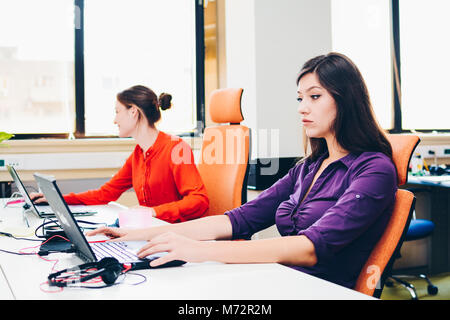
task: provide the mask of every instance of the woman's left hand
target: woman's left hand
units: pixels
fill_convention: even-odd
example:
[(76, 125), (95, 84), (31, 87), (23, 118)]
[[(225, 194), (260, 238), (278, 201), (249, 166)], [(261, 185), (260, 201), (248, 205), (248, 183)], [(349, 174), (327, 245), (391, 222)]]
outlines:
[(167, 254), (157, 259), (154, 260), (149, 264), (154, 267), (161, 265), (174, 260), (181, 260), (187, 262), (201, 262), (206, 260), (206, 256), (207, 242), (194, 240), (172, 232), (168, 232), (163, 234), (162, 234), (155, 237), (142, 247), (137, 254), (139, 258), (144, 258), (149, 255), (160, 252), (168, 252)]

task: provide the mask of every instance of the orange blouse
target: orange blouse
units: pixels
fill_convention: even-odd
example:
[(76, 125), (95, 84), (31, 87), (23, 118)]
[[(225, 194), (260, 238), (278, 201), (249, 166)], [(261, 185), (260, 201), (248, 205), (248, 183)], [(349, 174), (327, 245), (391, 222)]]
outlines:
[(179, 137), (169, 135), (160, 131), (154, 144), (144, 153), (138, 144), (133, 152), (126, 161), (124, 165), (112, 178), (98, 190), (91, 190), (77, 194), (71, 193), (63, 196), (68, 204), (83, 204), (87, 205), (102, 204), (117, 200), (122, 193), (133, 187), (136, 193), (140, 205), (150, 207), (155, 210), (157, 218), (173, 223), (199, 218), (205, 214), (209, 206), (209, 201), (205, 187), (198, 172), (190, 146)]

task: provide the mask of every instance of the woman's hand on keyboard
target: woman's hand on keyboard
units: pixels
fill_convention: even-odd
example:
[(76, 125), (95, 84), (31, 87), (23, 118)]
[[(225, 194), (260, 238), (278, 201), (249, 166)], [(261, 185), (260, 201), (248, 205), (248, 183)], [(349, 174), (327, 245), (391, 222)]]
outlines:
[(123, 241), (132, 240), (126, 236), (130, 233), (126, 230), (128, 229), (120, 228), (105, 227), (101, 227), (91, 231), (87, 232), (86, 235), (89, 236), (93, 236), (102, 234), (112, 239), (119, 241)]
[(108, 237), (113, 241), (128, 241), (145, 240), (149, 240), (149, 228), (137, 229), (131, 228), (127, 228), (119, 227), (121, 228), (111, 227), (106, 227), (104, 226), (91, 231), (86, 232), (86, 236), (93, 236), (102, 234)]
[(201, 262), (207, 260), (208, 245), (206, 242), (194, 240), (184, 236), (171, 232), (167, 232), (157, 236), (152, 239), (138, 251), (137, 255), (141, 258), (160, 252), (169, 252), (158, 259), (153, 260), (150, 264), (152, 267), (156, 267), (174, 260), (181, 260), (187, 262)]

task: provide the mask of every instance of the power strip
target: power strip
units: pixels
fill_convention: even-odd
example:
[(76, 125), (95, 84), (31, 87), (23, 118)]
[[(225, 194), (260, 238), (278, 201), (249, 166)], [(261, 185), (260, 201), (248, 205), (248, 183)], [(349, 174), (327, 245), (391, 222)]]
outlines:
[(14, 166), (18, 170), (54, 170), (77, 169), (90, 169), (113, 168), (121, 168), (130, 154), (129, 152), (86, 152), (84, 153), (53, 153), (31, 154), (9, 154), (0, 156), (0, 171), (6, 171), (6, 165)]
[(444, 145), (426, 145), (422, 146), (418, 146), (415, 151), (414, 153), (416, 154), (420, 154), (423, 158), (450, 158), (450, 146)]

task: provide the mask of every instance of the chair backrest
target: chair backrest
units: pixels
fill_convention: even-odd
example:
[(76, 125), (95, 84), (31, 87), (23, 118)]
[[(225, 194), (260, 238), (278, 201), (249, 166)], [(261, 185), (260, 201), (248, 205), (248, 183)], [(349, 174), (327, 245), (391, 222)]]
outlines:
[[(395, 257), (400, 249), (407, 231), (414, 207), (415, 203), (415, 197), (410, 191), (399, 189), (396, 194), (394, 209), (388, 224), (380, 239), (371, 253), (360, 273), (354, 288), (357, 291), (379, 298), (381, 295), (385, 280), (391, 272)], [(413, 135), (389, 134), (388, 139), (391, 144), (393, 152), (393, 161), (397, 170), (398, 186), (406, 184), (408, 175), (409, 162), (414, 150), (420, 141), (419, 137)]]
[(207, 190), (210, 203), (209, 209), (206, 215), (213, 215), (222, 214), (226, 211), (237, 207), (246, 202), (249, 152), (250, 152), (250, 132), (249, 128), (240, 124), (243, 120), (241, 108), (241, 100), (243, 89), (228, 88), (215, 90), (211, 93), (209, 110), (212, 121), (221, 125), (209, 127), (205, 128), (204, 132), (200, 158), (198, 165), (198, 169)]
[(419, 137), (414, 135), (398, 134), (388, 134), (387, 137), (391, 144), (393, 156), (393, 161), (395, 165), (397, 170), (398, 182), (398, 186), (401, 186), (407, 183), (409, 163), (415, 149), (420, 141)]

